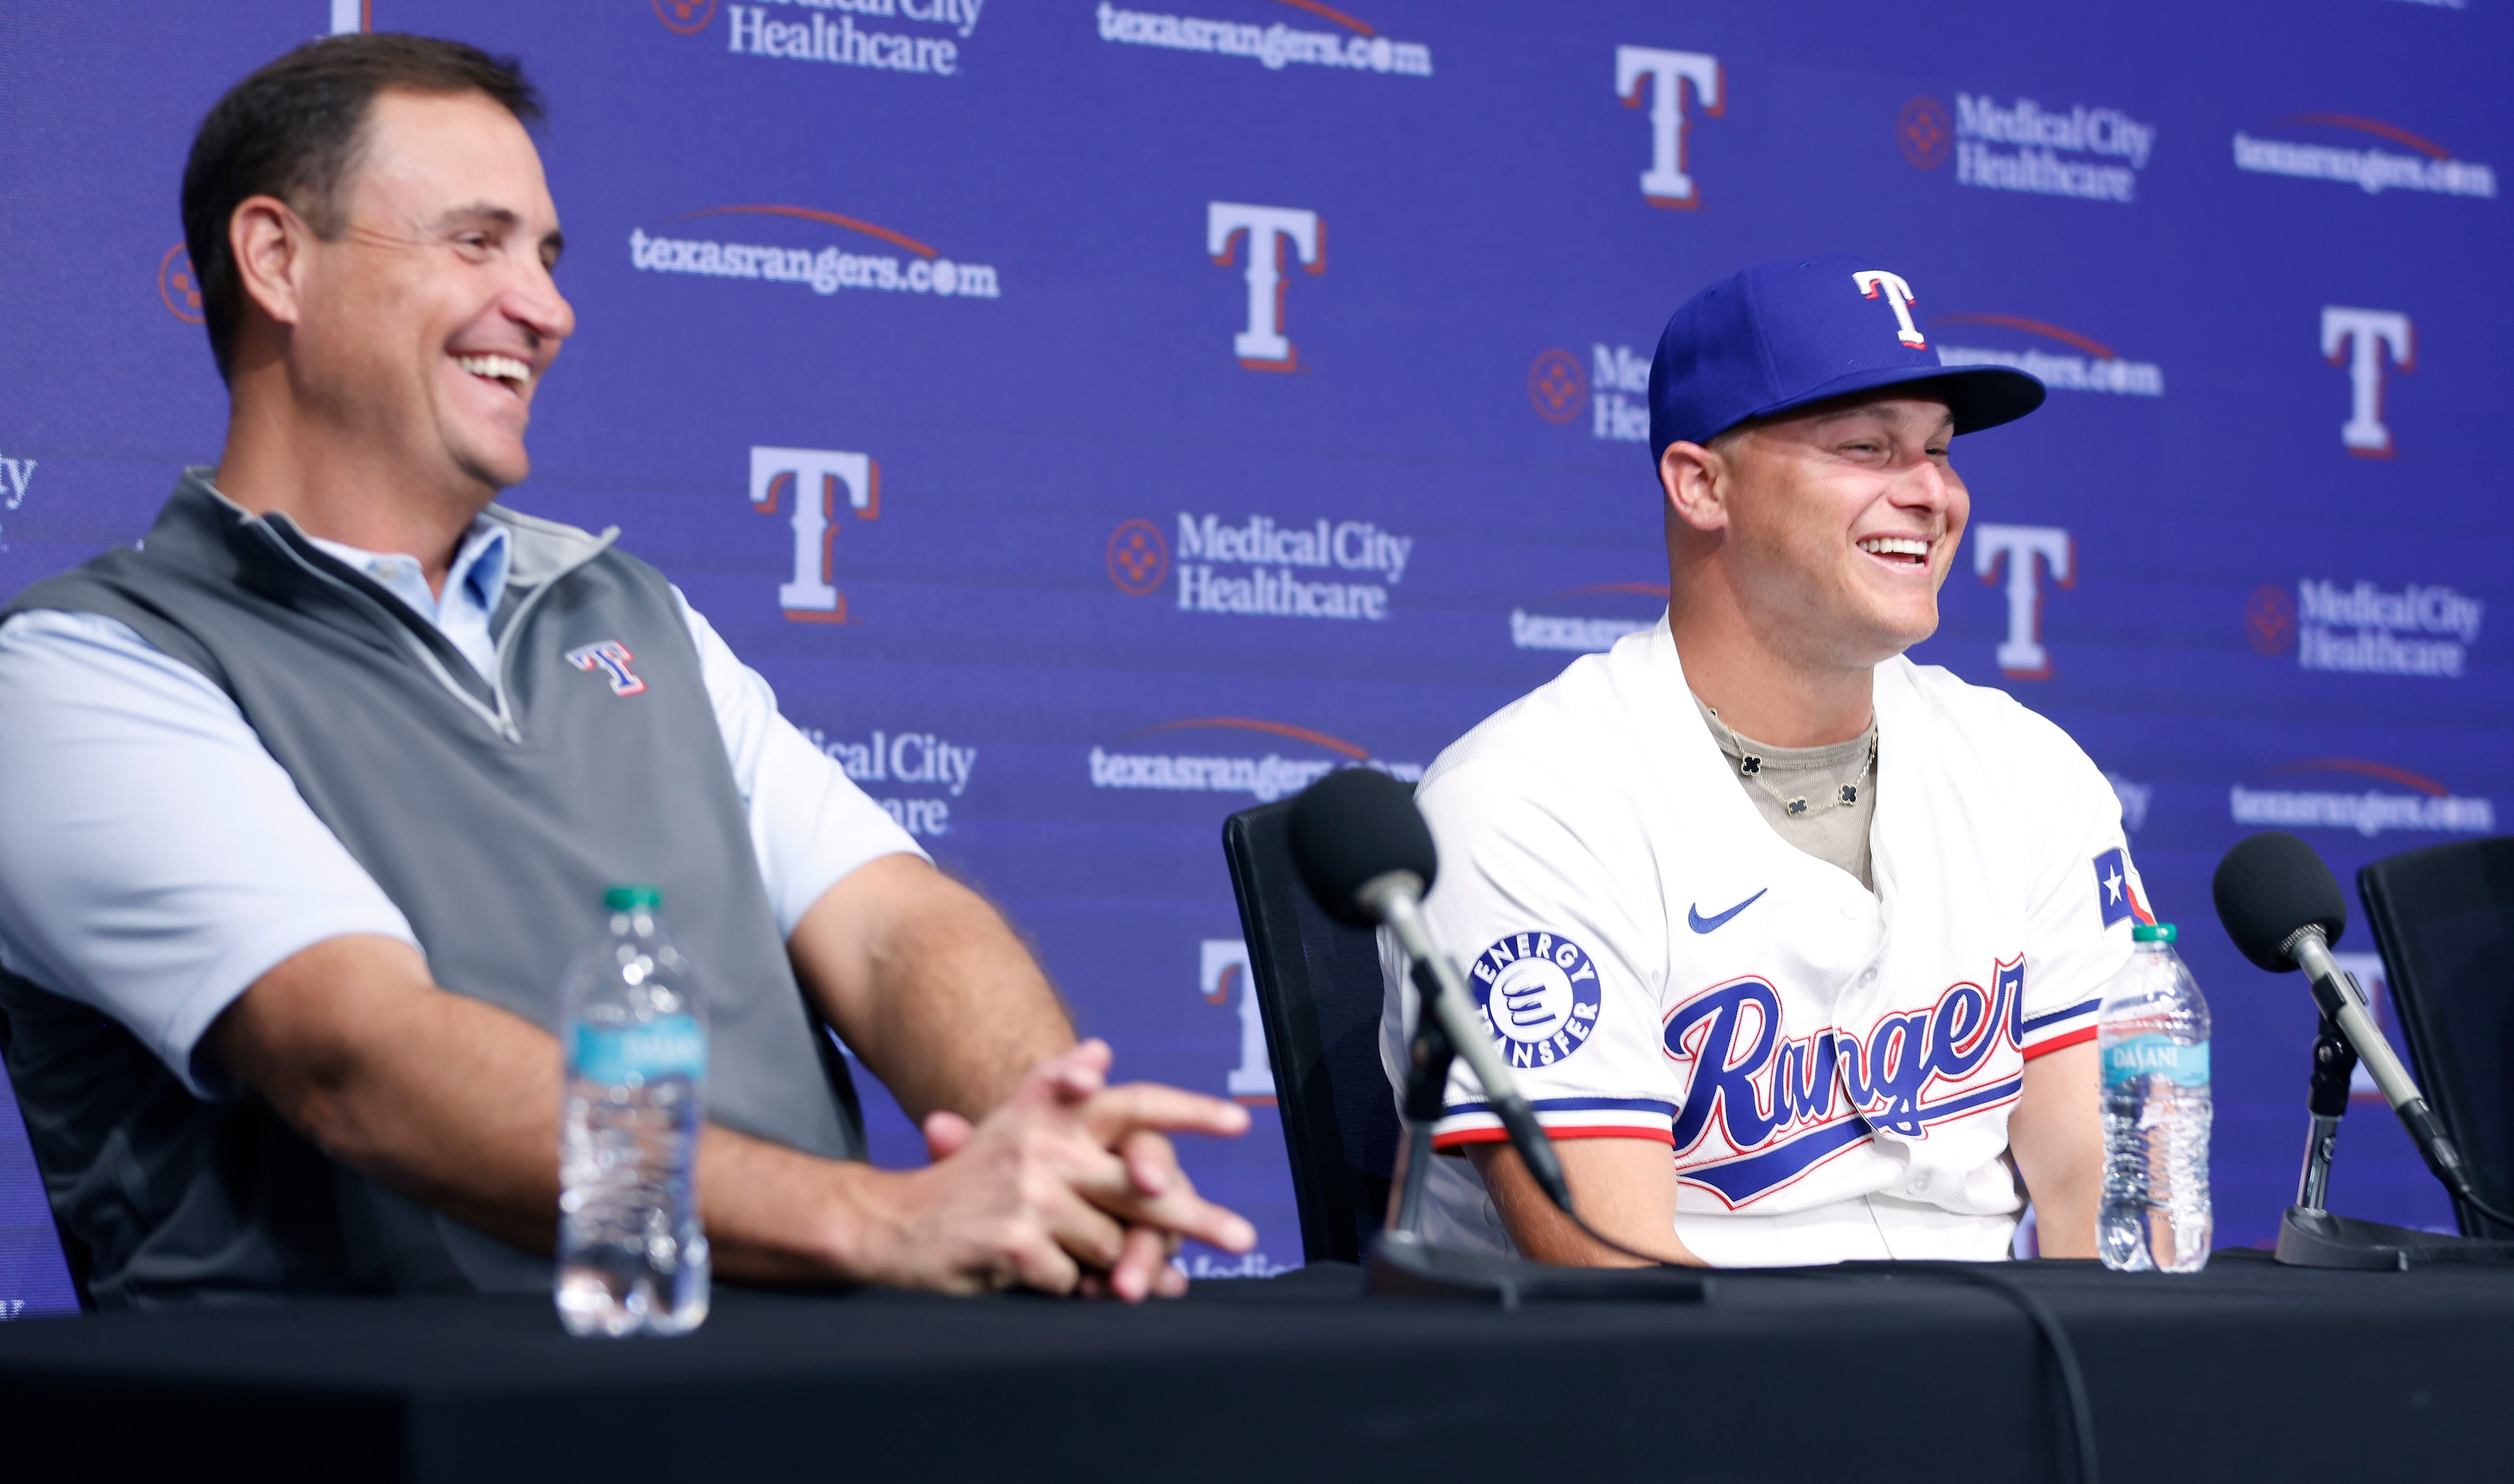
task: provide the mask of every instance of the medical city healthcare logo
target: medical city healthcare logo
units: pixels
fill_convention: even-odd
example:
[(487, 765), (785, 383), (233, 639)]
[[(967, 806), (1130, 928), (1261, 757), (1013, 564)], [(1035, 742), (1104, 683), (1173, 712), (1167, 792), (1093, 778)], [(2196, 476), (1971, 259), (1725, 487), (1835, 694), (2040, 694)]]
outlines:
[[(758, 4), (725, 4), (727, 52), (734, 56), (818, 63), (933, 77), (953, 77), (961, 71), (961, 50), (977, 27), (985, 0), (765, 0)], [(655, 19), (675, 35), (696, 36), (707, 31), (718, 8), (717, 0), (649, 0)], [(932, 31), (894, 31), (871, 23), (895, 19)]]
[(1264, 24), (1128, 10), (1101, 2), (1094, 13), (1099, 38), (1106, 43), (1246, 59), (1273, 72), (1295, 64), (1355, 73), (1425, 78), (1434, 74), (1431, 47), (1420, 42), (1400, 42), (1380, 34), (1372, 24), (1319, 0), (1275, 0), (1339, 26), (1334, 32), (1297, 27), (1279, 21)]
[[(14, 515), (25, 502), (40, 461), (33, 457), (12, 458), (0, 453), (0, 509), (10, 513), (7, 524), (14, 525)], [(0, 539), (0, 552), (8, 549), (7, 541)]]
[(2158, 131), (2115, 108), (2079, 103), (2059, 112), (2024, 97), (2003, 105), (1995, 97), (1959, 92), (1952, 114), (1936, 98), (1915, 97), (1898, 111), (1894, 125), (1899, 149), (1914, 167), (1932, 171), (1955, 159), (1957, 184), (1971, 187), (2055, 196), (2127, 205), (2134, 201), (2138, 175), (2150, 161)]
[[(2492, 166), (2456, 159), (2446, 148), (2400, 126), (2357, 115), (2333, 112), (2308, 112), (2282, 118), (2271, 128), (2309, 135), (2306, 139), (2261, 138), (2240, 131), (2233, 136), (2233, 163), (2238, 171), (2352, 185), (2372, 196), (2395, 189), (2475, 199), (2494, 199), (2497, 192)], [(2364, 142), (2368, 138), (2403, 146), (2408, 152)]]
[[(2165, 395), (2165, 378), (2158, 364), (2122, 358), (2108, 344), (2060, 326), (2021, 316), (1989, 312), (1958, 312), (1931, 316), (1931, 328), (1939, 333), (1940, 361), (1949, 366), (1997, 365), (2026, 371), (2055, 390), (2149, 397)], [(1948, 344), (1945, 332), (1951, 327), (1976, 327), (2032, 339), (2019, 347)], [(2046, 344), (2066, 347), (2061, 350), (2046, 349)]]
[[(1289, 796), (1339, 768), (1368, 767), (1408, 782), (1421, 780), (1422, 763), (1382, 761), (1360, 745), (1310, 728), (1265, 719), (1222, 716), (1172, 720), (1139, 728), (1116, 739), (1110, 748), (1094, 745), (1088, 753), (1089, 776), (1094, 789), (1238, 794), (1268, 803)], [(1199, 747), (1164, 746), (1148, 741), (1182, 733), (1210, 734)]]
[(1561, 426), (1578, 421), (1584, 406), (1590, 413), (1588, 423), (1595, 440), (1645, 445), (1648, 439), (1649, 414), (1646, 399), (1650, 358), (1624, 344), (1592, 343), (1587, 367), (1568, 349), (1549, 348), (1540, 352), (1530, 367), (1527, 380), (1528, 397), (1539, 418)]
[(206, 322), (198, 277), (183, 243), (179, 242), (162, 257), (157, 276), (158, 288), (162, 301), (170, 313), (182, 322), (197, 325)]
[[(1121, 522), (1113, 532), (1105, 552), (1111, 582), (1129, 596), (1152, 595), (1175, 568), (1177, 610), (1197, 614), (1362, 622), (1384, 622), (1390, 611), (1390, 587), (1401, 582), (1415, 541), (1365, 521), (1318, 519), (1307, 522), (1281, 522), (1266, 514), (1252, 514), (1239, 524), (1226, 524), (1219, 514), (1180, 511), (1176, 518), (1176, 559), (1157, 526), (1139, 518)], [(1338, 574), (1358, 574), (1362, 580), (1338, 580)], [(1330, 574), (1319, 581), (1304, 575), (1312, 572)]]
[(2272, 583), (2256, 588), (2246, 603), (2246, 633), (2255, 651), (2273, 658), (2294, 652), (2298, 668), (2311, 671), (2458, 680), (2467, 674), (2469, 649), (2480, 635), (2486, 602), (2446, 585), (2413, 583), (2388, 590), (2363, 579), (2345, 586), (2335, 581), (2301, 580), (2292, 591)]
[(1639, 108), (1645, 91), (1650, 100), (1651, 164), (1639, 178), (1642, 197), (1651, 206), (1689, 210), (1701, 204), (1697, 183), (1687, 169), (1692, 116), (1688, 102), (1710, 117), (1723, 116), (1726, 105), (1723, 69), (1716, 57), (1706, 54), (1650, 47), (1619, 45), (1615, 51), (1614, 91), (1626, 107)]
[(2232, 822), (2250, 827), (2348, 829), (2368, 838), (2389, 831), (2486, 835), (2495, 832), (2493, 798), (2455, 795), (2442, 782), (2388, 764), (2356, 758), (2329, 757), (2298, 761), (2270, 770), (2266, 777), (2277, 781), (2298, 776), (2368, 780), (2395, 786), (2250, 787), (2238, 782), (2229, 792)]
[(896, 732), (878, 728), (854, 737), (833, 736), (817, 727), (804, 727), (801, 734), (817, 748), (836, 762), (898, 823), (914, 837), (939, 837), (951, 833), (953, 803), (962, 797), (971, 781), (978, 755), (976, 746), (957, 744), (936, 733), (914, 728)]
[(799, 285), (827, 298), (842, 289), (867, 290), (935, 299), (1000, 299), (998, 272), (993, 265), (955, 261), (931, 245), (891, 228), (836, 213), (793, 205), (756, 204), (699, 208), (664, 220), (673, 222), (707, 218), (745, 217), (803, 221), (842, 230), (903, 249), (910, 256), (905, 262), (896, 255), (848, 251), (832, 244), (813, 248), (735, 243), (710, 237), (651, 235), (636, 227), (630, 237), (632, 265), (639, 271)]
[(718, 0), (649, 0), (656, 18), (669, 29), (678, 34), (688, 35), (700, 33), (713, 20)]

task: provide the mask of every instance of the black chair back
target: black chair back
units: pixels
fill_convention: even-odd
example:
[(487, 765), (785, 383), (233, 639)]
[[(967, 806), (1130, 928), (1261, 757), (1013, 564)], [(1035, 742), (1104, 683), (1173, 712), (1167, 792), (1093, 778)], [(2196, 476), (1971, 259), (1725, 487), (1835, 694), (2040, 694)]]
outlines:
[[(28, 1274), (45, 1266), (45, 1257), (59, 1255), (82, 1310), (92, 1311), (97, 1307), (88, 1287), (87, 1250), (61, 1225), (58, 1212), (52, 1211), (20, 1109), (4, 1070), (11, 1043), (11, 1027), (5, 1012), (0, 1012), (0, 1139), (7, 1145), (0, 1148), (0, 1170), (13, 1166), (30, 1179), (36, 1199), (44, 1203), (54, 1245), (52, 1252), (16, 1253), (18, 1271)], [(12, 1226), (21, 1233), (32, 1233), (31, 1239), (40, 1249), (46, 1224), (26, 1219), (23, 1214), (0, 1209), (0, 1241), (5, 1241)]]
[[(2364, 866), (2356, 876), (2415, 1074), (2433, 1109), (2467, 1160), (2481, 1196), (2502, 1209), (2514, 1198), (2514, 837), (2497, 837), (2413, 850)], [(2502, 1227), (2456, 1199), (2455, 1216), (2464, 1235), (2514, 1239), (2514, 1228)]]
[(1255, 982), (1298, 1208), (1306, 1261), (1358, 1263), (1365, 1237), (1383, 1226), (1400, 1131), (1396, 1099), (1379, 1059), (1378, 1036), (1384, 990), (1375, 933), (1340, 925), (1319, 909), (1302, 885), (1289, 849), (1289, 800), (1237, 813), (1224, 825), (1224, 844)]

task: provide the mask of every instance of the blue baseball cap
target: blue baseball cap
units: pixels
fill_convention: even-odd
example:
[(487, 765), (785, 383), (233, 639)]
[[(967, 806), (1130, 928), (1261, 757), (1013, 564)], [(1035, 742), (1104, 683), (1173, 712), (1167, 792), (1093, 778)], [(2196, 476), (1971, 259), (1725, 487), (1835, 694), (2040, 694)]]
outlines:
[(1945, 367), (1913, 306), (1916, 298), (1908, 281), (1868, 259), (1831, 256), (1791, 260), (1750, 267), (1700, 292), (1674, 312), (1659, 341), (1648, 382), (1653, 461), (1674, 441), (1705, 442), (1741, 422), (1851, 393), (1920, 383), (1948, 403), (1960, 435), (2025, 417), (2043, 403), (2048, 392), (2042, 381), (2022, 371), (1994, 366)]

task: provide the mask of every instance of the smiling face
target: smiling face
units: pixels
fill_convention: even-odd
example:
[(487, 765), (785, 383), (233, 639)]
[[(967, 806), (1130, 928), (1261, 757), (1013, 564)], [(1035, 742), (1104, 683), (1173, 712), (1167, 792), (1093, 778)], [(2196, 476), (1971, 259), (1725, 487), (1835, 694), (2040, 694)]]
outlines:
[(1725, 471), (1723, 563), (1748, 617), (1775, 647), (1818, 664), (1846, 669), (1870, 667), (1931, 635), (1938, 624), (1936, 594), (1949, 574), (1969, 511), (1968, 493), (1948, 462), (1953, 421), (1946, 403), (1923, 393), (1830, 402), (1759, 423), (1714, 442)]
[(575, 322), (551, 276), (561, 244), (555, 212), (534, 145), (512, 114), (484, 94), (439, 96), (386, 91), (373, 101), (351, 170), (338, 191), (339, 233), (311, 244), (288, 353), (290, 379), (300, 398), (396, 464), (412, 490), (479, 502), (525, 478), (531, 468), (524, 442), (533, 395)]

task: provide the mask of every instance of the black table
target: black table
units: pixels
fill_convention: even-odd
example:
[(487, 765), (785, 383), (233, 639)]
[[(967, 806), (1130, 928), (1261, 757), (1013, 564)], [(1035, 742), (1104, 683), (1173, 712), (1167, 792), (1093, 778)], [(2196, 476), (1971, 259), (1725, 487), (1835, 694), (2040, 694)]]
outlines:
[[(1514, 1312), (1428, 1301), (1360, 1301), (1354, 1269), (1316, 1269), (1269, 1282), (1203, 1284), (1190, 1300), (1136, 1307), (1016, 1297), (961, 1301), (874, 1292), (822, 1298), (724, 1291), (703, 1331), (674, 1342), (596, 1343), (565, 1339), (545, 1302), (358, 1301), (33, 1321), (0, 1327), (0, 1471), (11, 1477), (298, 1477), (456, 1480), (764, 1479), (1439, 1480), (1536, 1481), (2065, 1478), (2063, 1404), (2050, 1355), (2012, 1302), (1937, 1273), (1878, 1268), (1719, 1276), (1705, 1304), (1533, 1305)], [(2113, 1275), (2086, 1263), (2002, 1265), (2057, 1312), (2083, 1359), (2109, 1480), (2499, 1478), (2514, 1468), (2514, 1273), (2429, 1270), (2406, 1274), (2302, 1273), (2231, 1252), (2195, 1278)]]

